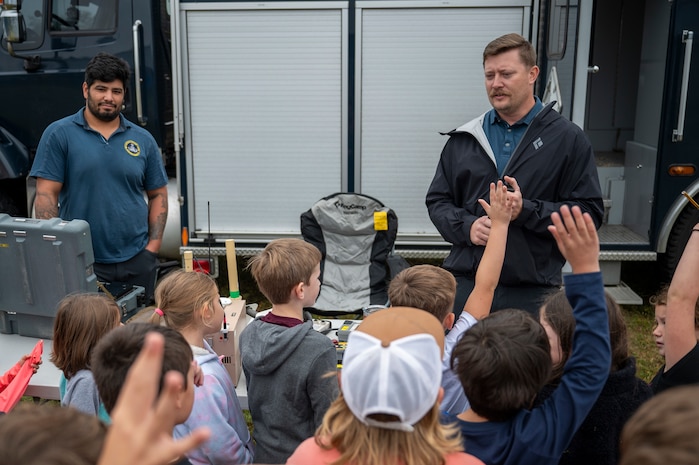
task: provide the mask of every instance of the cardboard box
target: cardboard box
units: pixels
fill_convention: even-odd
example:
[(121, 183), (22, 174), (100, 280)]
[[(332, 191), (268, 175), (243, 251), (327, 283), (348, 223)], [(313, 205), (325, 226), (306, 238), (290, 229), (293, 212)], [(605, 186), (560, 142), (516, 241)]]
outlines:
[(224, 307), (224, 312), (226, 316), (226, 329), (222, 328), (222, 331), (213, 335), (207, 336), (207, 341), (212, 348), (221, 358), (223, 365), (227, 370), (235, 386), (237, 386), (239, 381), (242, 370), (242, 365), (239, 341), (240, 335), (247, 323), (245, 308), (245, 300), (240, 299), (232, 300), (231, 304)]

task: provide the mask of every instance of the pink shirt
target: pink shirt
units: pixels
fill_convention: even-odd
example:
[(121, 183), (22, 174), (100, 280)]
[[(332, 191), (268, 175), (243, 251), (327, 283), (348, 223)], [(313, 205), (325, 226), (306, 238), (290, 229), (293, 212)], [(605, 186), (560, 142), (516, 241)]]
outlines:
[[(341, 454), (336, 449), (326, 450), (317, 445), (313, 436), (300, 444), (293, 454), (289, 458), (286, 463), (288, 465), (325, 465), (337, 460)], [(482, 461), (471, 455), (461, 452), (445, 455), (445, 461), (446, 465), (484, 465)]]

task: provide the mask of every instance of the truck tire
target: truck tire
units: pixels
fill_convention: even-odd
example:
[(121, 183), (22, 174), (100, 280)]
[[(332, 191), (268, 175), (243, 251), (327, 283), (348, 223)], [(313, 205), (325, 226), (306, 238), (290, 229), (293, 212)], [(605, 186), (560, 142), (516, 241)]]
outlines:
[(0, 213), (5, 213), (11, 216), (20, 216), (20, 211), (14, 199), (8, 194), (0, 191)]
[(662, 277), (665, 283), (669, 283), (672, 277), (694, 227), (699, 221), (699, 210), (688, 204), (680, 214), (671, 231), (668, 240), (666, 252), (662, 257)]

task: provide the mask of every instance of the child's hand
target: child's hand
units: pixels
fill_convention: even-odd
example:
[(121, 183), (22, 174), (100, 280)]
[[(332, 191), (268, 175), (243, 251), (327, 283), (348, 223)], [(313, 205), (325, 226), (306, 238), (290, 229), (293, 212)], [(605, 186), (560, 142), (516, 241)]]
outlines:
[(493, 183), (490, 184), (490, 205), (483, 199), (479, 199), (478, 201), (483, 208), (493, 224), (503, 223), (508, 225), (511, 219), (513, 204), (510, 196), (508, 196), (507, 187), (501, 181), (497, 181), (497, 186)]
[[(39, 367), (42, 362), (42, 360), (40, 360), (36, 363), (32, 363), (31, 366), (34, 374), (38, 371)], [(19, 361), (19, 365), (23, 365), (25, 361), (30, 360), (31, 356), (27, 354), (28, 355), (23, 355)]]
[(164, 350), (164, 337), (157, 333), (148, 333), (143, 348), (128, 373), (115, 407), (111, 414), (112, 423), (106, 437), (98, 465), (167, 465), (210, 438), (210, 431), (205, 428), (196, 429), (189, 436), (176, 440), (170, 434), (175, 421), (175, 404), (183, 384), (182, 374), (175, 372), (168, 372), (165, 377), (163, 388), (159, 398), (157, 394)]
[(547, 227), (554, 237), (559, 249), (564, 257), (570, 263), (574, 273), (600, 272), (599, 259), (599, 241), (595, 225), (591, 217), (587, 212), (583, 214), (579, 206), (573, 206), (572, 211), (567, 205), (563, 205), (558, 213), (552, 213), (551, 217), (553, 225)]

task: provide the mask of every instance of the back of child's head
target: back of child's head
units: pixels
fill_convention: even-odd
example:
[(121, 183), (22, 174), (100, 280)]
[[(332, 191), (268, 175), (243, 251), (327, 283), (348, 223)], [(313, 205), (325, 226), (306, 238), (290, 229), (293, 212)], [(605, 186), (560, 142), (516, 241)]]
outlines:
[[(547, 298), (541, 308), (540, 317), (548, 323), (552, 329), (558, 335), (561, 353), (561, 361), (553, 366), (552, 380), (558, 380), (562, 374), (564, 366), (571, 354), (573, 343), (573, 335), (576, 325), (572, 308), (563, 289), (554, 293)], [(620, 307), (609, 294), (605, 293), (606, 306), (607, 306), (612, 356), (611, 372), (616, 372), (624, 366), (629, 357), (629, 350), (626, 323)]]
[(68, 380), (80, 370), (90, 368), (90, 359), (93, 348), (104, 335), (119, 325), (121, 316), (118, 305), (110, 298), (103, 294), (93, 293), (70, 294), (59, 302), (54, 322), (53, 333), (52, 353), (50, 359), (63, 373)]
[(321, 253), (315, 246), (300, 239), (278, 239), (269, 243), (261, 253), (251, 258), (248, 264), (251, 273), (263, 295), (274, 305), (288, 303), (292, 289), (300, 283), (309, 283), (312, 273), (321, 262)]
[[(654, 295), (649, 298), (649, 303), (655, 307), (660, 306), (667, 306), (668, 293), (670, 285), (666, 284)], [(699, 331), (699, 299), (695, 304), (695, 330)]]
[(510, 418), (523, 408), (529, 408), (537, 394), (548, 380), (551, 372), (551, 362), (549, 341), (543, 328), (529, 313), (520, 310), (506, 309), (491, 314), (465, 332), (454, 347), (451, 358), (451, 367), (458, 376), (471, 407), (474, 412), (490, 421), (504, 421)]
[(433, 315), (440, 321), (444, 321), (448, 314), (452, 312), (456, 290), (456, 281), (453, 275), (445, 269), (431, 265), (414, 265), (402, 271), (391, 280), (388, 291), (389, 299), (392, 306), (400, 306), (417, 308), (427, 311)]
[(165, 342), (159, 390), (163, 387), (165, 374), (169, 371), (176, 371), (182, 374), (184, 379), (183, 389), (187, 389), (187, 380), (193, 357), (191, 347), (179, 332), (168, 327), (147, 323), (133, 322), (115, 329), (105, 336), (95, 347), (92, 358), (92, 372), (98, 391), (107, 411), (110, 414), (115, 405), (129, 370), (141, 351), (147, 332), (157, 332), (163, 334)]
[(641, 405), (624, 427), (621, 437), (621, 456), (619, 465), (696, 465), (699, 459), (699, 420), (699, 385), (678, 387), (664, 391)]
[(44, 404), (40, 405), (23, 402), (8, 414), (0, 417), (0, 464), (45, 465), (95, 465), (101, 452), (107, 429), (106, 425), (95, 416), (84, 413), (69, 407), (61, 407)]
[(368, 315), (356, 330), (351, 333), (344, 356), (341, 377), (341, 395), (330, 407), (316, 435), (316, 440), (321, 447), (337, 449), (341, 454), (340, 463), (402, 463), (406, 465), (441, 463), (445, 454), (463, 450), (456, 428), (440, 425), (439, 398), (441, 378), (441, 356), (444, 344), (444, 329), (439, 320), (421, 309), (393, 307)]
[(182, 270), (178, 270), (169, 273), (159, 282), (155, 290), (155, 301), (156, 309), (151, 318), (150, 323), (160, 323), (163, 319), (168, 327), (179, 330), (197, 323), (196, 316), (198, 311), (204, 308), (213, 306), (214, 300), (218, 298), (218, 288), (216, 282), (207, 273), (191, 272), (186, 272)]

